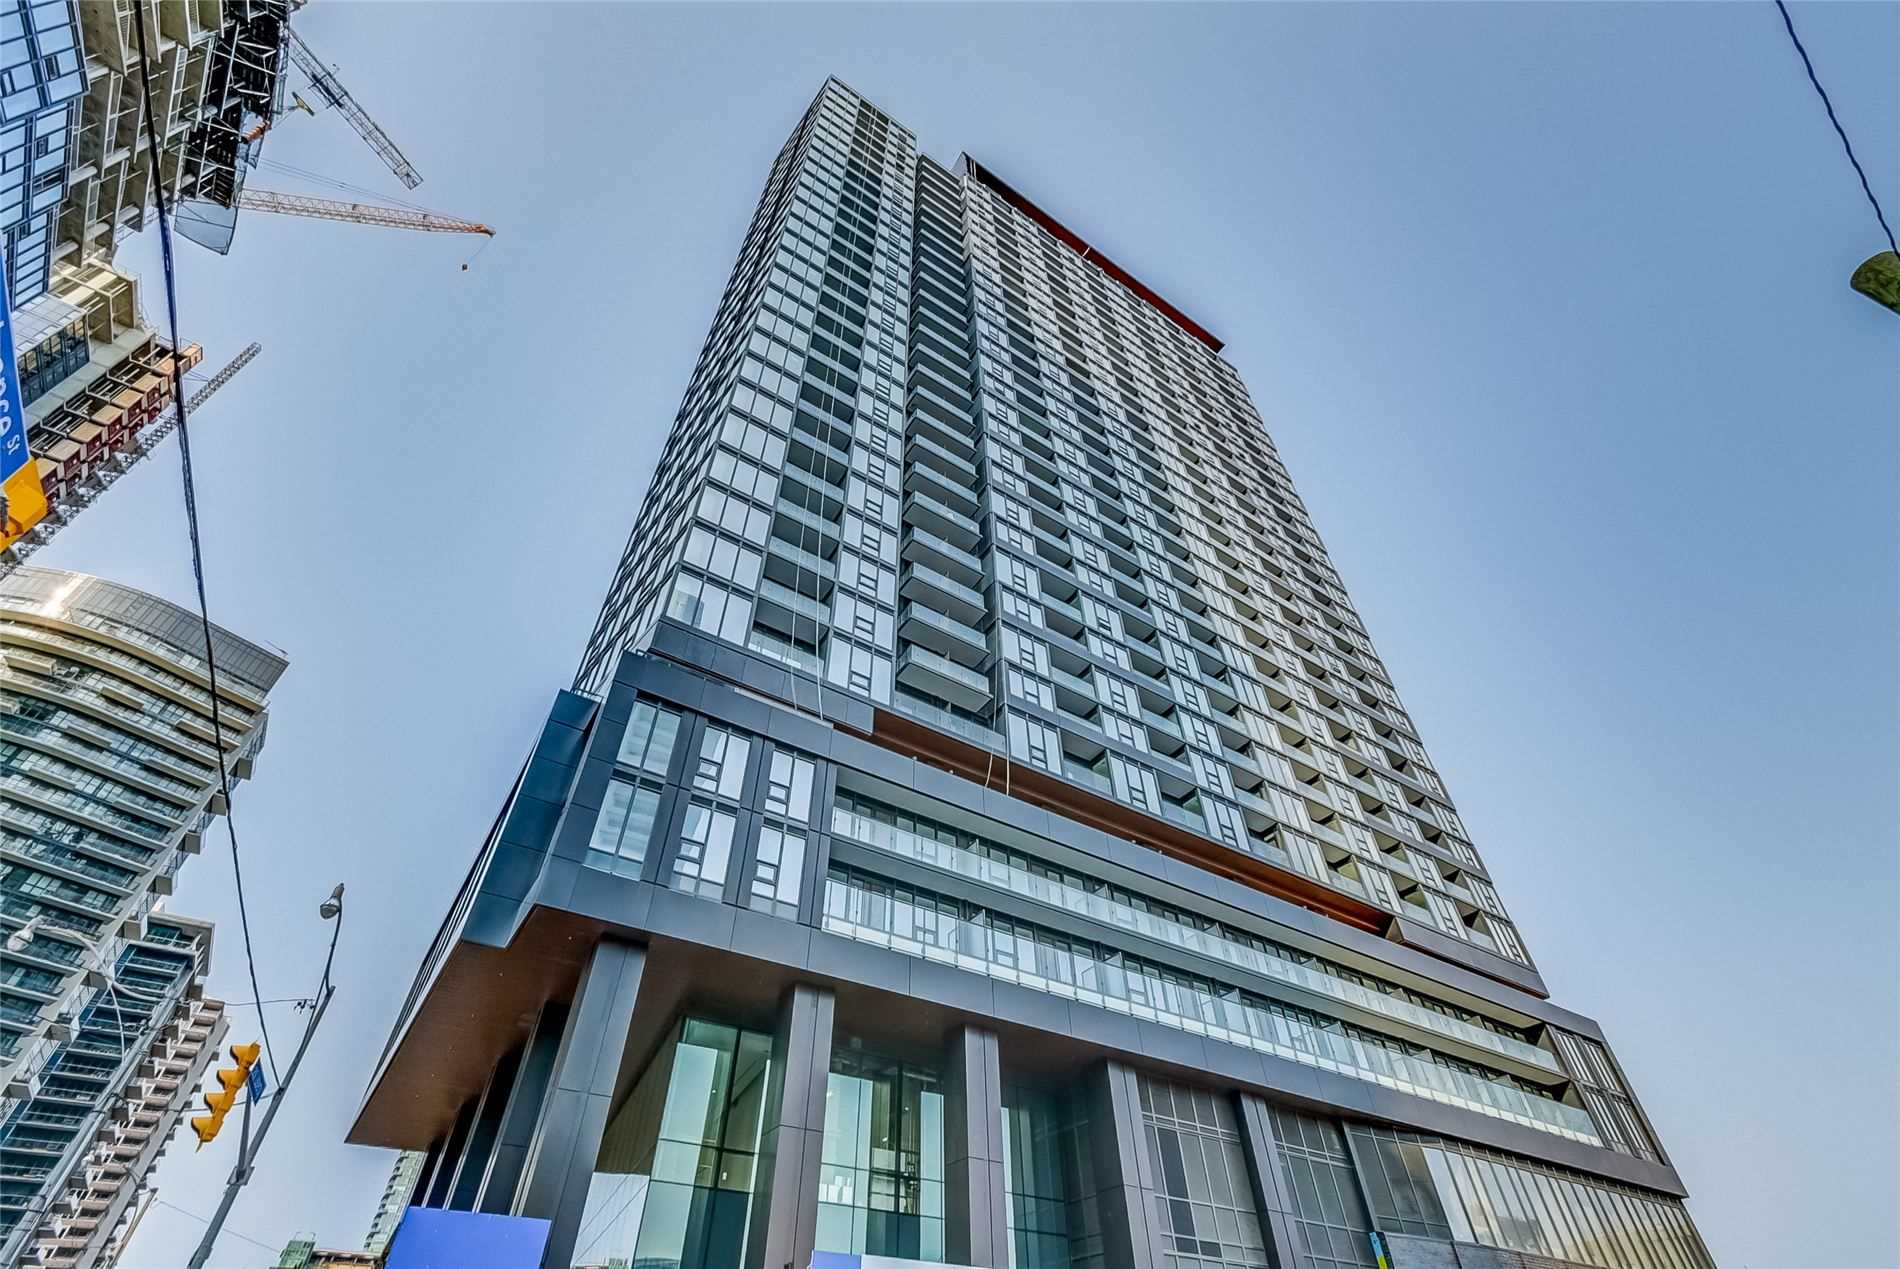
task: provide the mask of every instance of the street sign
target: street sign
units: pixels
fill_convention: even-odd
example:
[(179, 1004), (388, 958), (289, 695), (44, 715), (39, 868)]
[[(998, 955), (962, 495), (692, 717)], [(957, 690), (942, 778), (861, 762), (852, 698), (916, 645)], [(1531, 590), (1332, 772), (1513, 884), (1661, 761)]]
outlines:
[(265, 1078), (261, 1065), (251, 1067), (247, 1081), (247, 1090), (249, 1099), (253, 1104), (262, 1101), (265, 1089)]

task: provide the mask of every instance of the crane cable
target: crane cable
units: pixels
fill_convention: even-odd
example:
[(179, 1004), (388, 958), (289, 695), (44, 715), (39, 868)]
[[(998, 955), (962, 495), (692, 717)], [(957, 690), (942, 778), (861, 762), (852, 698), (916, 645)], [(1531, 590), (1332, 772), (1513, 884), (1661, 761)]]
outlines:
[(1859, 178), (1861, 187), (1874, 211), (1892, 251), (1900, 256), (1900, 245), (1896, 245), (1895, 236), (1871, 187), (1867, 175), (1853, 150), (1847, 134), (1839, 121), (1830, 98), (1818, 78), (1808, 53), (1796, 32), (1785, 0), (1775, 0), (1788, 35), (1802, 61), (1809, 80), (1823, 103), (1829, 120), (1838, 136), (1848, 159)]
[(274, 1083), (281, 1084), (261, 1001), (242, 876), (220, 706), (212, 627), (209, 615), (187, 419), (187, 408), (177, 312), (175, 265), (161, 154), (154, 124), (156, 120), (149, 73), (151, 62), (142, 14), (132, 25), (136, 34), (147, 144), (154, 177), (152, 184), (158, 221), (171, 341), (171, 375), (177, 421), (184, 503), (209, 690), (210, 714), (228, 837), (245, 954), (259, 1027)]

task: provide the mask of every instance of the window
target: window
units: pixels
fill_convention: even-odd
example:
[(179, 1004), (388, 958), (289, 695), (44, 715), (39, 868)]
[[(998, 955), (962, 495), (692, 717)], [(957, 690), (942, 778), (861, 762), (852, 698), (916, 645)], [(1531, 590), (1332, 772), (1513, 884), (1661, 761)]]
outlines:
[(1141, 1105), (1156, 1180), (1156, 1215), (1162, 1243), (1186, 1264), (1195, 1263), (1205, 1267), (1270, 1265), (1231, 1102), (1226, 1096), (1143, 1075), (1140, 1080)]
[(729, 863), (735, 822), (733, 815), (695, 801), (687, 807), (673, 872), (672, 888), (687, 893), (715, 899), (722, 898)]
[(1371, 1225), (1339, 1123), (1275, 1106), (1271, 1113), (1272, 1128), (1279, 1143), (1284, 1187), (1293, 1206), (1297, 1230), (1314, 1269), (1371, 1269), (1374, 1264), (1369, 1236)]
[(697, 765), (692, 778), (693, 787), (728, 799), (738, 800), (741, 792), (750, 745), (749, 741), (718, 728), (708, 726), (704, 732)]
[(771, 1036), (689, 1017), (675, 1029), (608, 1122), (595, 1163), (571, 1265), (685, 1266), (689, 1269), (737, 1269), (738, 1245), (729, 1233), (746, 1228), (754, 1182), (761, 1116), (767, 1089), (778, 1076), (770, 1060)]
[(751, 602), (748, 596), (729, 593), (722, 587), (683, 573), (676, 581), (666, 611), (669, 617), (695, 627), (712, 636), (731, 642), (743, 644), (751, 623)]
[(756, 910), (789, 919), (797, 919), (807, 839), (805, 834), (780, 826), (768, 824), (761, 829), (757, 858), (751, 889), (750, 906)]
[(1071, 1265), (1085, 1263), (1090, 1228), (1097, 1230), (1092, 1241), (1100, 1248), (1099, 1209), (1093, 1194), (1085, 1192), (1092, 1177), (1085, 1159), (1088, 1128), (1066, 1089), (1034, 1089), (1016, 1084), (1005, 1084), (1001, 1099), (1005, 1140), (1004, 1179), (1011, 1250), (1010, 1269), (1070, 1269)]
[(637, 702), (615, 760), (623, 765), (636, 767), (662, 777), (667, 773), (673, 747), (681, 720), (679, 715), (669, 710), (660, 709), (650, 702)]
[(658, 788), (617, 779), (610, 783), (584, 861), (586, 866), (628, 877), (639, 877), (646, 855), (660, 796)]
[(768, 813), (798, 822), (809, 822), (811, 806), (815, 765), (812, 761), (783, 750), (773, 752), (767, 776), (765, 808)]
[(884, 1060), (865, 1053), (835, 1051), (826, 1094), (818, 1200), (816, 1249), (940, 1262), (944, 1256), (944, 1101), (935, 1072)]

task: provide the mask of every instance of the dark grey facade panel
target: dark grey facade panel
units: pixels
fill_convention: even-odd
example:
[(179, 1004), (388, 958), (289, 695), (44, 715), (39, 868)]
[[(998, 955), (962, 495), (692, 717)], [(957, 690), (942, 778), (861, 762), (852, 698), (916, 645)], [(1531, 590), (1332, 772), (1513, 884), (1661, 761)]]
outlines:
[(820, 1171), (827, 1086), (834, 1026), (834, 1000), (829, 990), (799, 984), (782, 1001), (771, 1054), (780, 1078), (769, 1091), (762, 1126), (744, 1269), (771, 1269), (775, 1266), (809, 1264), (815, 1244), (815, 1203), (811, 1201)]
[(611, 1107), (646, 957), (641, 947), (605, 939), (596, 946), (581, 976), (552, 1067), (534, 1138), (529, 1145), (512, 1214), (544, 1218), (553, 1222), (544, 1264), (563, 1264), (571, 1253)]

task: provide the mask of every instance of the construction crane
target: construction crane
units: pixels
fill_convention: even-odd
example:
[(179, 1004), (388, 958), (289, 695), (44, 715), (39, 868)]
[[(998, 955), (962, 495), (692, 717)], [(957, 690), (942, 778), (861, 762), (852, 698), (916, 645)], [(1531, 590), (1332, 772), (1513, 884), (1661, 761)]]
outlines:
[[(141, 431), (132, 446), (106, 459), (65, 497), (52, 505), (46, 518), (0, 558), (0, 577), (4, 577), (95, 501), (123, 475), (150, 454), (176, 429), (179, 416), (175, 409), (166, 410), (160, 421)], [(191, 415), (261, 352), (261, 344), (250, 343), (187, 398), (186, 415)]]
[(429, 211), (326, 199), (248, 188), (239, 195), (238, 206), (248, 210), (334, 220), (368, 225), (428, 232), (477, 234), (493, 238), (495, 230), (483, 224)]
[(317, 94), (341, 113), (357, 133), (378, 155), (406, 189), (414, 189), (422, 182), (421, 176), (385, 132), (361, 107), (332, 71), (294, 30), (285, 27), (286, 45), (292, 60), (310, 79)]

